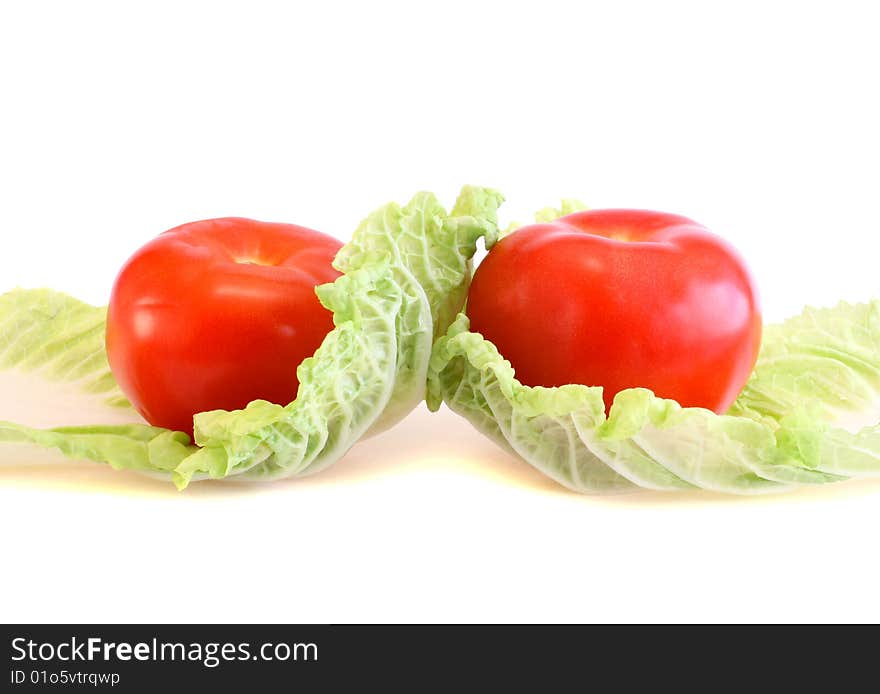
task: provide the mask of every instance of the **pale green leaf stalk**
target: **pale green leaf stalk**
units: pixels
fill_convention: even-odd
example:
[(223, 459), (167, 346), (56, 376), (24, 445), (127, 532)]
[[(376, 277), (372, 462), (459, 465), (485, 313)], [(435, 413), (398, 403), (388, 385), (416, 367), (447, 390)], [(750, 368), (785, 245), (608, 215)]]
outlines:
[[(854, 477), (880, 475), (880, 301), (863, 304), (841, 304), (831, 309), (809, 309), (780, 325), (767, 326), (755, 371), (731, 410), (722, 416), (701, 408), (683, 408), (644, 389), (628, 389), (617, 394), (606, 418), (601, 388), (573, 385), (551, 388), (524, 386), (516, 380), (514, 370), (492, 343), (469, 331), (469, 319), (462, 312), (435, 345), (429, 372), (427, 404), (434, 411), (444, 402), (494, 441), (566, 487), (583, 493), (607, 493), (643, 488), (658, 490), (704, 489), (727, 493), (754, 494), (781, 491), (797, 485), (827, 483)], [(564, 207), (540, 212), (542, 222), (571, 210)]]
[(257, 400), (238, 412), (214, 411), (195, 415), (195, 446), (185, 434), (147, 426), (122, 397), (110, 373), (104, 348), (105, 311), (49, 290), (16, 290), (0, 297), (0, 376), (19, 388), (3, 387), (0, 404), (15, 415), (14, 402), (24, 380), (47, 393), (46, 406), (64, 395), (61, 416), (70, 415), (87, 400), (99, 413), (93, 425), (44, 428), (0, 421), (0, 461), (14, 463), (22, 456), (22, 445), (54, 449), (71, 458), (91, 460), (172, 479), (180, 489), (193, 480), (209, 478), (262, 480), (311, 474), (337, 461), (360, 437), (393, 426), (424, 398), (427, 371), (434, 335), (443, 333), (464, 302), (471, 274), (470, 261), (479, 238), (497, 235), (496, 214), (502, 196), (485, 188), (465, 187), (451, 212), (447, 212), (433, 195), (421, 192), (406, 205), (388, 204), (367, 217), (333, 263), (344, 275), (316, 290), (321, 301), (334, 315), (334, 327), (315, 354), (298, 366), (299, 390), (296, 400), (284, 407)]

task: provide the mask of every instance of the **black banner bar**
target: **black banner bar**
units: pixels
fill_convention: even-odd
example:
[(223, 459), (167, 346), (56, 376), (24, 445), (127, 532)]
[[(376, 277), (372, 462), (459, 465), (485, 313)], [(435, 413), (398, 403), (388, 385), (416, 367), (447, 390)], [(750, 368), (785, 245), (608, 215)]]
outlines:
[(656, 686), (693, 687), (712, 692), (716, 685), (788, 685), (805, 674), (814, 686), (829, 670), (840, 680), (852, 682), (859, 664), (873, 666), (880, 628), (831, 626), (626, 626), (282, 625), (10, 625), (1, 627), (6, 668), (0, 680), (0, 691), (184, 691), (183, 687), (220, 687), (222, 691), (333, 691), (355, 679), (363, 687), (392, 687), (415, 692), (442, 686), (449, 691), (469, 691), (478, 686), (533, 682), (543, 691), (555, 691), (570, 678), (594, 689), (602, 682), (617, 682), (616, 692), (643, 682)]

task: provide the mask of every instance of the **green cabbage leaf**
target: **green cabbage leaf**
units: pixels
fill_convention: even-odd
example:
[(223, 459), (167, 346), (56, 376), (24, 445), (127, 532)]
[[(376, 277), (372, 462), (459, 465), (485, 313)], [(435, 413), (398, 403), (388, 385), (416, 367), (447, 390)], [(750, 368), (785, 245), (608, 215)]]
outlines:
[[(435, 411), (443, 402), (491, 439), (564, 486), (583, 493), (621, 492), (638, 488), (673, 491), (700, 488), (724, 493), (755, 494), (779, 491), (798, 485), (821, 484), (880, 473), (880, 301), (807, 310), (779, 325), (766, 326), (756, 369), (734, 405), (723, 416), (701, 408), (684, 408), (645, 389), (628, 389), (617, 394), (606, 416), (601, 388), (574, 384), (551, 388), (525, 386), (517, 381), (512, 365), (481, 335), (469, 331), (468, 317), (462, 312), (435, 344), (428, 377), (428, 406)], [(565, 202), (555, 216), (576, 210), (580, 205)], [(538, 221), (549, 221), (555, 210), (542, 210)]]
[(334, 327), (314, 355), (298, 366), (299, 393), (286, 407), (257, 400), (240, 411), (208, 411), (195, 415), (193, 444), (187, 435), (147, 425), (127, 402), (112, 377), (104, 348), (106, 309), (90, 306), (59, 292), (45, 289), (12, 291), (0, 296), (0, 421), (0, 443), (0, 463), (31, 461), (42, 451), (57, 451), (69, 458), (94, 461), (170, 479), (181, 489), (193, 480), (208, 478), (262, 480), (311, 474), (337, 461), (359, 438), (389, 428), (424, 399), (427, 369), (435, 336), (443, 334), (460, 309), (467, 292), (477, 239), (497, 236), (496, 213), (502, 196), (487, 188), (465, 187), (449, 213), (432, 193), (419, 193), (406, 205), (389, 204), (368, 215), (333, 262), (344, 275), (316, 289), (320, 300), (334, 315)]

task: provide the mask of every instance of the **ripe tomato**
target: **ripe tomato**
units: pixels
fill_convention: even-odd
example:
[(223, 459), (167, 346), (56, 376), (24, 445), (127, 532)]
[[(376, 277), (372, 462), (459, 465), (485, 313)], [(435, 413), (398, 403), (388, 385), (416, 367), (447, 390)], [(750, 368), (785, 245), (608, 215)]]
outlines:
[(684, 406), (700, 406), (722, 413), (732, 404), (755, 366), (762, 325), (755, 286), (742, 259), (733, 248), (692, 220), (676, 215), (649, 211), (609, 209), (575, 213), (551, 223), (528, 226), (514, 232), (495, 245), (476, 270), (466, 306), (473, 331), (483, 334), (515, 368), (518, 380), (528, 385), (556, 386), (571, 383), (603, 387), (607, 408), (617, 392), (630, 387), (646, 387), (659, 396), (674, 399)]
[(124, 265), (115, 282), (108, 311), (106, 343), (112, 373), (135, 408), (153, 425), (191, 433), (194, 413), (215, 409), (237, 409), (258, 398), (285, 405), (295, 399), (298, 387), (296, 369), (302, 360), (312, 355), (333, 326), (331, 313), (318, 303), (314, 286), (334, 280), (339, 274), (330, 264), (342, 244), (332, 237), (298, 226), (230, 217), (190, 223), (169, 230), (143, 246)]

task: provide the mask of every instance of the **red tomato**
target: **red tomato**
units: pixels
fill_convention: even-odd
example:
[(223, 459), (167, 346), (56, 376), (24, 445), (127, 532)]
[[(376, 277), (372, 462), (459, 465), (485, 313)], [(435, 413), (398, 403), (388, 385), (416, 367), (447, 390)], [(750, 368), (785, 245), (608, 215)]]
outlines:
[(234, 218), (221, 218), (190, 223), (169, 230), (143, 246), (125, 264), (115, 282), (108, 311), (106, 342), (111, 370), (126, 396), (146, 420), (154, 425), (191, 433), (194, 413), (215, 409), (239, 409), (258, 398), (285, 405), (294, 400), (298, 389), (296, 370), (301, 361), (313, 354), (332, 327), (332, 314), (319, 304), (314, 286), (334, 280), (340, 274), (330, 266), (342, 243), (331, 237), (299, 226)]
[(556, 386), (571, 383), (602, 387), (607, 408), (617, 392), (630, 387), (645, 387), (684, 406), (700, 406), (722, 413), (732, 404), (751, 373), (759, 350), (762, 323), (755, 286), (742, 259), (732, 247), (692, 220), (676, 215), (650, 211), (609, 209), (575, 213), (551, 223), (528, 226), (514, 232), (495, 245), (476, 270), (466, 306), (473, 331), (483, 334), (515, 368), (518, 380), (528, 385)]

